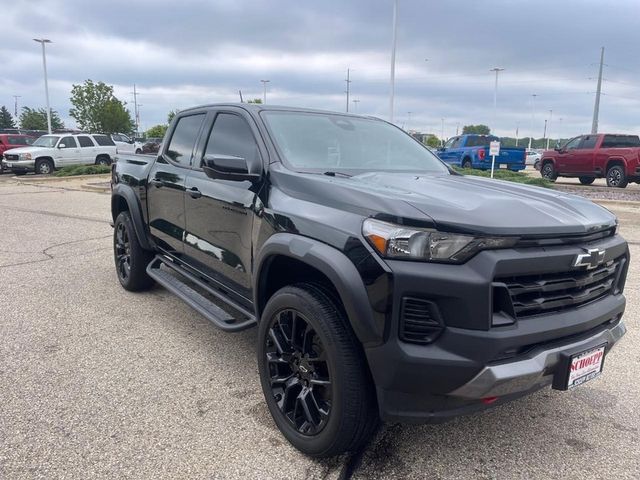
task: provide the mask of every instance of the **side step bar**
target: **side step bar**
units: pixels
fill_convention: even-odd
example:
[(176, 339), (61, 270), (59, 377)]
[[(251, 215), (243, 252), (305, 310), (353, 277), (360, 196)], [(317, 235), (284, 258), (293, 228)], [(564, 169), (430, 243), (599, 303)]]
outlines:
[[(250, 328), (257, 324), (254, 314), (226, 297), (221, 293), (213, 289), (197, 277), (178, 265), (158, 255), (149, 263), (146, 269), (148, 275), (165, 288), (177, 296), (220, 329), (229, 332), (236, 332)], [(188, 280), (225, 303), (247, 318), (243, 320), (238, 320), (221, 308), (185, 283), (181, 278)], [(162, 264), (178, 274), (178, 277), (161, 268)]]

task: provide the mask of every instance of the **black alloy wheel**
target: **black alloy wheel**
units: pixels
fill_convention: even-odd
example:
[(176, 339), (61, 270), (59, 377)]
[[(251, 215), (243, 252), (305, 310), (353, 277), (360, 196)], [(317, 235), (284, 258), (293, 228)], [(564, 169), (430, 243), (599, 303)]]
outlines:
[(268, 364), (272, 394), (280, 411), (296, 431), (304, 435), (316, 435), (326, 426), (331, 410), (333, 394), (328, 355), (319, 336), (304, 315), (292, 308), (279, 311), (272, 320), (266, 341), (265, 350)]
[(625, 188), (628, 183), (625, 172), (623, 167), (619, 165), (614, 165), (608, 169), (606, 179), (607, 184), (609, 187), (620, 188)]
[(119, 223), (116, 227), (114, 245), (114, 250), (117, 274), (120, 280), (125, 282), (129, 279), (131, 272), (131, 256), (130, 243), (128, 233), (124, 223)]
[(541, 172), (541, 176), (546, 179), (552, 181), (556, 179), (556, 175), (555, 173), (553, 164), (550, 162), (546, 162), (542, 167)]

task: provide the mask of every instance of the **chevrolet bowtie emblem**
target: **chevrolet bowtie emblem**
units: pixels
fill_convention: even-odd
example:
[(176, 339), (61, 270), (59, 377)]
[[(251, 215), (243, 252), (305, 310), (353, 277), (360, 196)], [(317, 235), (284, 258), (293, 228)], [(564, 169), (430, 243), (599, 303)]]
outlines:
[(575, 267), (579, 267), (584, 266), (588, 269), (592, 269), (595, 268), (603, 262), (605, 257), (605, 250), (595, 249), (585, 249), (586, 253), (580, 254), (577, 255), (573, 265)]

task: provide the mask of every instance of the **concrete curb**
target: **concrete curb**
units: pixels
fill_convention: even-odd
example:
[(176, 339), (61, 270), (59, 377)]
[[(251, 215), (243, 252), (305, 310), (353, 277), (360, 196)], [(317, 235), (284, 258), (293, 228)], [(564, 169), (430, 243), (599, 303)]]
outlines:
[(600, 199), (589, 199), (596, 203), (600, 204), (611, 205), (625, 205), (639, 207), (640, 209), (640, 201), (622, 200)]
[(12, 180), (16, 180), (17, 182), (22, 184), (43, 183), (50, 183), (61, 182), (79, 179), (88, 179), (103, 180), (107, 181), (111, 178), (111, 174), (91, 174), (89, 175), (82, 175), (62, 177), (37, 177), (35, 178), (31, 176), (16, 176), (12, 177)]
[(85, 190), (98, 193), (109, 193), (112, 191), (111, 190), (110, 186), (103, 186), (91, 184), (82, 184), (80, 188), (84, 190)]

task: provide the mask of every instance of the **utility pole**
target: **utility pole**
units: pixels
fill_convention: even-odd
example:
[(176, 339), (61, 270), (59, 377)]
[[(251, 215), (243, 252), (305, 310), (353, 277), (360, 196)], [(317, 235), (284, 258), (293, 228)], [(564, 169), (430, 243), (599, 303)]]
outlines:
[(519, 124), (517, 124), (516, 127), (515, 135), (516, 139), (516, 145), (515, 145), (517, 148), (519, 141)]
[(20, 95), (13, 95), (14, 99), (14, 116), (17, 117), (18, 117), (18, 98), (22, 98), (21, 97)]
[(598, 130), (598, 124), (599, 110), (601, 91), (603, 73), (604, 51), (604, 47), (601, 48), (601, 53), (597, 86), (594, 110), (591, 134), (597, 134)]
[(532, 106), (531, 127), (531, 131), (529, 139), (529, 144), (528, 149), (531, 150), (532, 144), (532, 140), (534, 128), (535, 107), (535, 98), (539, 95), (535, 94), (531, 94), (532, 100)]
[(357, 109), (358, 105), (358, 103), (361, 101), (358, 99), (353, 99), (352, 101), (354, 104), (354, 112), (357, 112), (358, 108)]
[(134, 110), (135, 120), (136, 132), (136, 136), (139, 136), (139, 113), (137, 99), (137, 95), (136, 84), (134, 84), (133, 87), (133, 92), (132, 92), (134, 99)]
[(393, 10), (392, 31), (391, 63), (390, 72), (390, 89), (389, 112), (389, 120), (392, 124), (394, 120), (394, 106), (395, 84), (395, 62), (397, 38), (397, 20), (398, 0), (394, 0)]
[(42, 54), (44, 74), (45, 91), (46, 99), (46, 107), (47, 119), (48, 133), (50, 134), (52, 133), (51, 120), (51, 115), (49, 99), (48, 83), (47, 74), (46, 60), (45, 45), (47, 43), (52, 43), (51, 40), (42, 38), (43, 39), (32, 39), (41, 44), (42, 48)]
[(441, 120), (441, 146), (444, 146), (444, 123), (445, 119), (443, 117)]
[(345, 81), (346, 83), (346, 111), (348, 114), (349, 110), (349, 105), (350, 85), (351, 82), (350, 77), (350, 70), (348, 67), (347, 72), (347, 77)]
[(500, 71), (504, 71), (504, 68), (494, 67), (494, 68), (489, 71), (491, 71), (495, 72), (495, 77), (494, 98), (494, 102), (493, 121), (493, 125), (495, 129), (495, 127), (497, 116), (497, 101), (498, 79), (498, 75)]
[(271, 82), (269, 81), (271, 80), (260, 80), (260, 81), (263, 85), (263, 104), (265, 104), (267, 103), (266, 99), (267, 91), (267, 83)]
[(546, 146), (546, 150), (550, 149), (549, 148), (550, 139), (551, 133), (551, 127), (553, 111), (551, 108), (549, 111), (550, 114), (549, 119), (549, 127), (548, 125), (549, 131), (549, 136), (547, 139)]
[(547, 124), (548, 120), (546, 119), (545, 118), (544, 125), (543, 139), (543, 143), (547, 140), (546, 136), (547, 132)]

